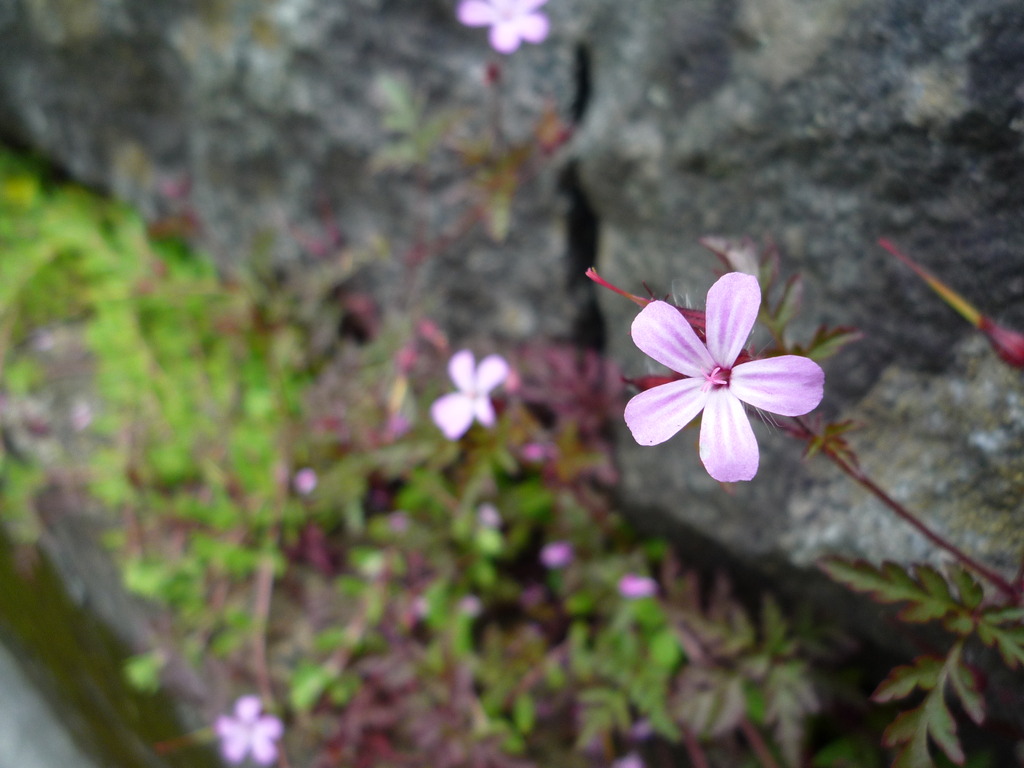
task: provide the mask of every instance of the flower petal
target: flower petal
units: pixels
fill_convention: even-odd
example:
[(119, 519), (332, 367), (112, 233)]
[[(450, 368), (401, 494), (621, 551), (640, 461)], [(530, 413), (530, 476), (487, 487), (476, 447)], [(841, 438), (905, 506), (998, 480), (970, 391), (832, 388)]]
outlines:
[(260, 718), (257, 729), (261, 736), (271, 740), (278, 740), (283, 734), (283, 723), (278, 717), (271, 715), (267, 715)]
[(496, 416), (490, 398), (486, 395), (480, 395), (473, 399), (473, 409), (476, 419), (483, 425), (487, 427), (493, 426), (496, 420)]
[(708, 351), (717, 364), (726, 368), (731, 367), (746, 343), (757, 316), (761, 298), (760, 289), (756, 278), (745, 273), (733, 272), (722, 276), (708, 291), (706, 307), (706, 334)]
[(691, 378), (666, 383), (640, 393), (633, 397), (625, 407), (624, 418), (636, 441), (642, 445), (655, 445), (665, 442), (683, 428), (700, 412), (708, 398), (708, 393), (701, 391), (702, 379)]
[(466, 348), (453, 354), (448, 365), (448, 371), (451, 379), (458, 389), (468, 395), (473, 392), (476, 384), (475, 361), (473, 353)]
[(463, 24), (469, 26), (485, 26), (493, 24), (497, 21), (497, 13), (493, 6), (489, 3), (478, 0), (463, 0), (459, 5), (456, 12), (458, 20)]
[(242, 722), (255, 722), (259, 716), (262, 708), (262, 704), (260, 698), (255, 695), (247, 695), (239, 698), (236, 702), (234, 710), (238, 720)]
[(247, 729), (240, 727), (233, 719), (229, 724), (218, 719), (215, 729), (220, 740), (220, 750), (226, 761), (230, 763), (239, 763), (243, 761), (249, 750), (249, 737)]
[(803, 415), (814, 409), (820, 402), (823, 395), (824, 373), (820, 366), (809, 358), (792, 355), (750, 361), (732, 368), (729, 389), (734, 396), (754, 407), (773, 413), (789, 416)]
[(520, 13), (526, 14), (534, 11), (547, 3), (549, 0), (519, 0), (517, 7)]
[(251, 745), (251, 754), (254, 761), (260, 765), (271, 765), (276, 761), (277, 755), (277, 746), (274, 741), (254, 734)]
[(500, 53), (509, 54), (513, 52), (519, 48), (521, 42), (518, 21), (496, 21), (490, 30), (489, 39), (493, 48)]
[(475, 382), (475, 393), (480, 394), (486, 394), (504, 382), (509, 375), (510, 369), (506, 360), (499, 355), (493, 354), (483, 358), (476, 371)]
[(758, 446), (742, 403), (728, 389), (720, 388), (709, 393), (703, 414), (699, 445), (701, 459), (709, 474), (719, 482), (731, 482), (752, 479), (757, 472), (759, 460)]
[(675, 307), (663, 301), (652, 301), (636, 316), (631, 327), (633, 341), (639, 349), (658, 362), (683, 375), (699, 377), (714, 367), (714, 361), (706, 348), (688, 323)]
[(541, 14), (529, 14), (520, 18), (517, 23), (520, 36), (525, 40), (531, 43), (540, 43), (547, 37), (549, 29), (549, 22), (546, 16)]
[(474, 402), (472, 398), (460, 392), (446, 394), (438, 399), (431, 405), (431, 418), (449, 440), (457, 440), (468, 430), (472, 423), (474, 416)]

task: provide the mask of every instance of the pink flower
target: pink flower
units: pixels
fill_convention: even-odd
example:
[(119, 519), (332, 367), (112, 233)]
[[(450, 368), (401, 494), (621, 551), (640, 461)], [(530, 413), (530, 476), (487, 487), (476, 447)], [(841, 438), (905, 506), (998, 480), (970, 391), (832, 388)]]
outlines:
[(398, 510), (391, 513), (388, 517), (388, 526), (393, 533), (400, 534), (407, 532), (409, 525), (409, 518), (407, 513), (402, 510)]
[(536, 11), (548, 0), (462, 0), (457, 9), (457, 16), (460, 22), (468, 26), (491, 26), (489, 37), (491, 45), (496, 51), (506, 54), (514, 52), (524, 40), (533, 43), (540, 43), (546, 38), (549, 28), (548, 17)]
[(539, 556), (542, 564), (547, 568), (552, 570), (564, 568), (572, 562), (574, 552), (572, 544), (566, 541), (556, 541), (546, 544), (541, 550)]
[(502, 520), (500, 513), (494, 505), (489, 503), (485, 503), (480, 505), (477, 511), (477, 521), (482, 528), (493, 529), (501, 528)]
[(251, 755), (253, 761), (261, 765), (270, 765), (277, 759), (278, 749), (276, 742), (283, 735), (283, 725), (280, 719), (271, 715), (261, 715), (261, 702), (258, 696), (250, 695), (238, 698), (234, 708), (234, 716), (224, 715), (217, 718), (214, 729), (220, 741), (222, 754), (229, 763), (238, 764), (244, 761), (247, 755)]
[(307, 467), (297, 471), (293, 481), (295, 489), (300, 495), (309, 495), (317, 487), (318, 479), (316, 472), (312, 469)]
[(612, 764), (612, 768), (644, 768), (644, 763), (641, 757), (635, 752), (631, 752), (616, 760)]
[(630, 573), (623, 576), (618, 583), (618, 589), (621, 596), (628, 599), (636, 599), (653, 596), (658, 592), (657, 584), (653, 579), (635, 574)]
[(498, 355), (490, 355), (482, 360), (478, 368), (475, 364), (475, 358), (470, 350), (461, 350), (453, 355), (449, 362), (448, 372), (459, 391), (442, 396), (431, 406), (431, 418), (449, 440), (459, 439), (470, 427), (474, 418), (485, 426), (492, 427), (496, 419), (489, 395), (490, 391), (501, 384), (509, 374), (509, 367), (505, 359)]
[(475, 618), (480, 615), (483, 609), (483, 604), (479, 597), (475, 595), (468, 595), (461, 598), (458, 603), (458, 610), (464, 615), (471, 618)]
[(788, 355), (736, 363), (758, 314), (761, 296), (756, 277), (735, 272), (722, 276), (707, 293), (705, 345), (676, 308), (662, 301), (653, 301), (640, 312), (632, 324), (633, 341), (643, 352), (687, 378), (660, 384), (633, 397), (625, 408), (624, 418), (638, 444), (653, 445), (666, 441), (704, 410), (699, 442), (701, 459), (710, 476), (722, 482), (749, 480), (756, 474), (759, 461), (758, 445), (742, 404), (787, 416), (803, 415), (817, 406), (823, 395), (824, 372), (809, 358)]

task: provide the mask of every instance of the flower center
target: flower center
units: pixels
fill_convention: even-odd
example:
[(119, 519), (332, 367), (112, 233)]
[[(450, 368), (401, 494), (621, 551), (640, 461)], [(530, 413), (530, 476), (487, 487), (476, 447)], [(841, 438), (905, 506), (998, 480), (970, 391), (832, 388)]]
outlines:
[(701, 388), (701, 392), (708, 392), (715, 388), (726, 387), (729, 385), (729, 381), (731, 370), (716, 365), (711, 371), (704, 373), (705, 381)]

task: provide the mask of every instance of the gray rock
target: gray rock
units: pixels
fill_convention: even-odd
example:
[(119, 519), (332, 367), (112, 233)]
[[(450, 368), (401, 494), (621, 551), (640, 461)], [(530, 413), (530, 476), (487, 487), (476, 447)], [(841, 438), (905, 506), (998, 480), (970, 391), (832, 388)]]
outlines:
[[(707, 234), (772, 238), (784, 253), (784, 268), (806, 275), (804, 333), (819, 323), (858, 325), (866, 338), (828, 363), (825, 415), (867, 414), (877, 431), (907, 420), (900, 431), (865, 433), (861, 456), (867, 466), (893, 472), (894, 492), (925, 505), (942, 528), (997, 568), (1010, 569), (1021, 515), (1008, 446), (1019, 446), (1020, 415), (995, 393), (1020, 392), (983, 365), (984, 351), (952, 353), (969, 329), (915, 277), (875, 245), (879, 235), (892, 238), (991, 315), (1024, 330), (1024, 5), (1010, 0), (551, 0), (552, 39), (503, 59), (506, 133), (522, 140), (549, 98), (566, 117), (575, 107), (583, 116), (569, 153), (569, 196), (559, 194), (560, 160), (540, 170), (518, 197), (511, 237), (502, 245), (474, 232), (424, 264), (422, 299), (456, 340), (601, 337), (599, 322), (586, 314), (589, 292), (575, 284), (591, 261), (625, 289), (641, 291), (641, 282), (701, 303), (716, 263), (696, 242)], [(387, 238), (393, 258), (359, 270), (357, 282), (386, 305), (400, 301), (420, 203), (408, 175), (371, 173), (372, 158), (387, 142), (374, 85), (381, 74), (406, 78), (431, 107), (465, 108), (471, 132), (486, 124), (485, 34), (456, 24), (452, 2), (437, 0), (219, 0), (215, 2), (8, 0), (0, 5), (0, 133), (41, 150), (80, 180), (112, 190), (155, 217), (184, 204), (161, 194), (167, 180), (188, 180), (202, 240), (228, 267), (247, 261), (261, 268), (311, 262), (294, 232), (322, 233), (321, 207), (336, 218), (346, 247)], [(926, 552), (825, 471), (798, 467), (799, 445), (759, 426), (763, 464), (757, 479), (727, 495), (702, 470), (689, 432), (659, 449), (639, 448), (621, 429), (622, 505), (650, 521), (668, 518), (718, 542), (745, 560), (802, 567), (825, 548), (915, 560)], [(434, 159), (428, 221), (436, 234), (457, 227), (464, 187), (457, 157), (444, 151)], [(633, 375), (648, 364), (627, 337), (634, 307), (615, 295), (599, 296), (609, 353)], [(949, 419), (937, 425), (930, 411), (915, 432), (909, 418), (930, 397)], [(980, 409), (989, 397), (1004, 420), (979, 422), (958, 401)]]
[[(983, 339), (974, 337), (956, 346), (949, 372), (938, 377), (892, 365), (859, 405), (846, 415), (863, 426), (849, 438), (864, 472), (943, 537), (1012, 578), (1016, 572), (1024, 546), (1020, 507), (1024, 469), (1024, 381), (1019, 373), (1000, 362)], [(799, 492), (788, 510), (788, 530), (781, 538), (783, 546), (797, 564), (810, 564), (823, 554), (838, 553), (874, 560), (893, 559), (940, 564), (950, 556), (933, 548), (922, 536), (900, 520), (876, 498), (821, 461), (807, 469), (813, 484)]]
[(59, 765), (68, 768), (96, 768), (97, 764), (82, 752), (65, 729), (63, 721), (50, 708), (33, 683), (25, 677), (14, 658), (4, 647), (0, 646), (0, 737), (0, 752), (6, 764), (27, 768), (52, 768)]
[[(858, 326), (866, 337), (827, 363), (825, 415), (845, 415), (893, 363), (922, 374), (921, 385), (955, 371), (954, 343), (971, 330), (913, 275), (874, 244), (879, 235), (893, 239), (991, 315), (1024, 329), (1024, 202), (1017, 181), (1023, 168), (1024, 9), (1016, 2), (903, 1), (815, 2), (796, 0), (670, 3), (648, 0), (610, 10), (593, 48), (593, 96), (577, 146), (584, 187), (602, 225), (598, 264), (604, 276), (628, 290), (642, 293), (641, 281), (700, 307), (717, 263), (696, 241), (709, 234), (771, 238), (782, 250), (784, 270), (805, 274), (804, 333), (819, 322)], [(656, 450), (635, 445), (623, 428), (620, 442), (623, 504), (669, 514), (749, 558), (781, 557), (806, 563), (805, 541), (792, 532), (794, 505), (809, 492), (810, 476), (796, 465), (799, 451), (788, 438), (761, 427), (762, 468), (756, 480), (725, 495), (701, 469), (691, 432)], [(611, 293), (599, 296), (611, 353), (634, 376), (652, 370), (627, 336), (636, 308)], [(905, 537), (887, 537), (890, 528), (864, 525), (843, 543), (900, 559), (915, 559), (923, 550)], [(961, 476), (940, 477), (933, 466), (907, 467), (906, 484), (966, 488), (973, 482)], [(1019, 502), (1004, 495), (973, 509), (974, 520), (1020, 520)], [(982, 552), (1003, 568), (1017, 554), (1005, 552)], [(890, 448), (878, 443), (864, 450), (880, 452), (865, 460), (884, 463)], [(975, 424), (968, 420), (960, 433), (968, 440)]]

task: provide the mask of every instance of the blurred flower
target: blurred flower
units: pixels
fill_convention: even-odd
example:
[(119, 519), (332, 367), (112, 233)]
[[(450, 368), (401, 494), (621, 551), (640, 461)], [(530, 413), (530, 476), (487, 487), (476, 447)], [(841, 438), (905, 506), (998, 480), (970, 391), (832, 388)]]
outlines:
[(495, 529), (500, 527), (502, 523), (502, 519), (497, 509), (493, 504), (486, 503), (480, 505), (477, 511), (477, 519), (479, 524), (485, 528)]
[(574, 552), (572, 544), (566, 541), (555, 541), (547, 544), (542, 548), (539, 556), (542, 563), (546, 568), (553, 570), (563, 568), (570, 564), (573, 560)]
[(56, 341), (53, 332), (47, 329), (43, 329), (36, 332), (32, 339), (32, 345), (37, 351), (44, 352), (52, 350), (55, 346)]
[(388, 517), (388, 524), (391, 531), (397, 534), (405, 533), (408, 529), (409, 525), (409, 520), (406, 512), (399, 510), (391, 513)]
[(629, 734), (630, 738), (636, 741), (642, 741), (652, 736), (654, 732), (653, 727), (648, 719), (642, 718), (635, 722), (630, 729)]
[(489, 40), (492, 47), (500, 53), (509, 54), (518, 49), (522, 41), (540, 43), (548, 36), (549, 22), (545, 15), (536, 11), (548, 0), (462, 0), (457, 9), (457, 16), (460, 22), (468, 26), (490, 26)]
[(707, 294), (705, 345), (677, 309), (664, 301), (653, 301), (637, 315), (632, 325), (633, 342), (649, 356), (684, 376), (639, 393), (628, 402), (623, 416), (634, 437), (641, 445), (656, 445), (669, 439), (703, 411), (699, 443), (701, 460), (711, 476), (721, 482), (749, 480), (757, 473), (759, 455), (757, 443), (743, 405), (787, 416), (803, 415), (817, 406), (823, 396), (824, 372), (813, 360), (792, 354), (736, 363), (756, 319), (762, 296), (756, 277), (734, 271), (719, 278)]
[(70, 417), (71, 425), (74, 430), (80, 432), (86, 429), (93, 422), (93, 412), (90, 404), (81, 400), (77, 400), (72, 407)]
[(413, 615), (418, 619), (425, 619), (429, 613), (430, 607), (428, 599), (423, 595), (419, 595), (413, 599), (411, 607)]
[(294, 486), (296, 491), (302, 495), (307, 495), (313, 492), (317, 486), (318, 482), (318, 478), (316, 472), (310, 468), (302, 468), (295, 473), (294, 480)]
[(258, 696), (249, 695), (238, 698), (234, 708), (234, 716), (224, 715), (217, 718), (214, 729), (220, 741), (222, 755), (229, 763), (238, 764), (245, 760), (247, 755), (251, 755), (253, 761), (261, 765), (269, 765), (276, 761), (278, 752), (276, 741), (280, 739), (283, 733), (283, 725), (280, 719), (271, 715), (261, 715), (262, 704)]
[(529, 609), (539, 605), (546, 601), (546, 592), (543, 586), (537, 583), (533, 583), (525, 587), (521, 592), (519, 598), (519, 602), (524, 608)]
[(618, 583), (618, 589), (621, 596), (628, 599), (636, 599), (654, 596), (658, 590), (657, 583), (651, 578), (630, 573), (623, 576)]
[(466, 433), (475, 419), (485, 426), (492, 427), (496, 419), (489, 395), (490, 391), (501, 384), (509, 374), (509, 365), (500, 355), (490, 355), (482, 360), (478, 368), (475, 364), (475, 358), (470, 350), (461, 350), (453, 355), (448, 366), (449, 375), (459, 391), (447, 394), (436, 400), (431, 407), (431, 418), (449, 440), (456, 440)]
[(483, 605), (479, 597), (472, 595), (467, 595), (459, 600), (458, 609), (462, 614), (472, 618), (479, 616), (482, 611)]
[(409, 432), (412, 425), (411, 421), (404, 415), (400, 413), (395, 413), (390, 416), (386, 425), (385, 436), (386, 440), (396, 440)]
[(556, 458), (557, 454), (555, 447), (547, 444), (534, 442), (523, 445), (521, 449), (521, 456), (524, 461), (535, 462), (539, 462), (551, 459)]
[(630, 752), (612, 763), (612, 768), (644, 768), (644, 763), (640, 756), (635, 752)]

